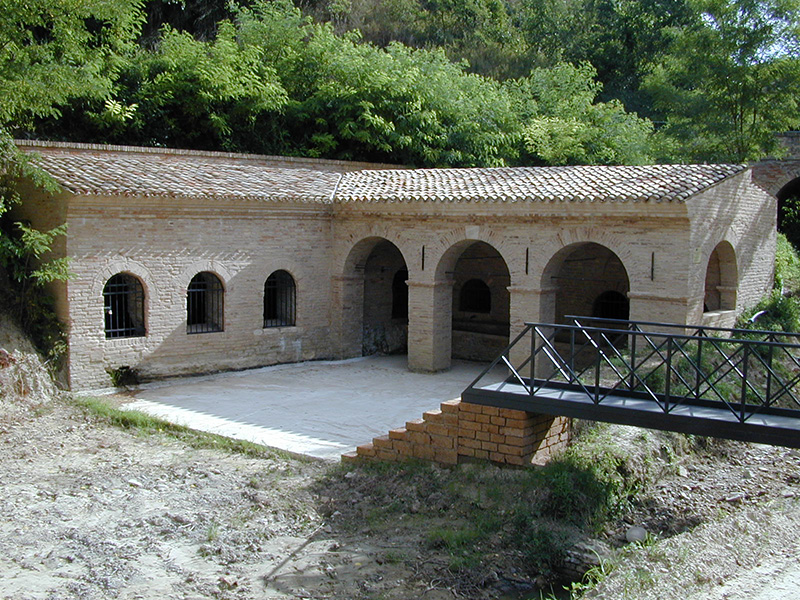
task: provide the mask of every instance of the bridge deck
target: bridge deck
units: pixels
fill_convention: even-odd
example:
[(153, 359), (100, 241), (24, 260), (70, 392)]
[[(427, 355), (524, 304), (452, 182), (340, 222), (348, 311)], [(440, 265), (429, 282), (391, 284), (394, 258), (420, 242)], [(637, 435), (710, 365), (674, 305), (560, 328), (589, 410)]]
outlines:
[(667, 413), (652, 399), (619, 394), (603, 395), (601, 403), (596, 403), (583, 390), (551, 383), (538, 388), (532, 396), (520, 383), (501, 382), (476, 388), (472, 387), (462, 392), (462, 401), (557, 416), (562, 416), (687, 433), (800, 448), (800, 421), (795, 412), (782, 409), (763, 409), (750, 415), (745, 422), (740, 422), (730, 409), (718, 403), (692, 402), (685, 400), (680, 404), (674, 404)]

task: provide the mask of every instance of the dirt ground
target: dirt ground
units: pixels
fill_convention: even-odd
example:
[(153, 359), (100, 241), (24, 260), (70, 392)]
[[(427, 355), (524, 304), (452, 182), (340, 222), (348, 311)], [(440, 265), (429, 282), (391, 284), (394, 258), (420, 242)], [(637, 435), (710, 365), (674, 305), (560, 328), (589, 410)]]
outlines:
[[(141, 435), (104, 424), (69, 402), (59, 400), (25, 410), (5, 405), (0, 423), (0, 563), (0, 594), (7, 599), (204, 598), (353, 598), (510, 598), (508, 584), (516, 575), (500, 557), (495, 578), (479, 590), (464, 587), (448, 569), (446, 558), (423, 543), (423, 533), (402, 518), (392, 527), (353, 526), (354, 517), (368, 514), (370, 498), (363, 493), (365, 473), (344, 471), (326, 463), (300, 460), (275, 453), (255, 458), (218, 450), (194, 448), (166, 435)], [(800, 452), (758, 446), (722, 444), (713, 452), (683, 463), (660, 482), (641, 505), (604, 534), (610, 545), (621, 545), (627, 526), (638, 523), (665, 539), (630, 552), (615, 571), (592, 595), (598, 598), (626, 598), (620, 590), (642, 589), (631, 598), (751, 598), (769, 582), (779, 589), (797, 589), (797, 528), (800, 523)], [(326, 490), (318, 484), (327, 473), (332, 487)]]

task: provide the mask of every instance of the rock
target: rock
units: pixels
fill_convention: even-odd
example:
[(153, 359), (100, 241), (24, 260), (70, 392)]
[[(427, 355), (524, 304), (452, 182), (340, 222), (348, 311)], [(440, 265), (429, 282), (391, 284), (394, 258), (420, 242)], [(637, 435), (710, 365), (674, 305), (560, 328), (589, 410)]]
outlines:
[(680, 465), (677, 470), (677, 474), (681, 477), (688, 477), (688, 471), (686, 467), (682, 465)]
[(724, 498), (724, 501), (731, 503), (740, 502), (745, 498), (745, 494), (743, 493), (737, 493), (730, 496)]
[(131, 486), (134, 487), (139, 488), (143, 487), (143, 484), (139, 481), (135, 479), (130, 479), (126, 482)]
[(647, 530), (640, 526), (630, 526), (626, 532), (625, 536), (626, 540), (630, 543), (641, 542), (645, 540), (647, 536)]

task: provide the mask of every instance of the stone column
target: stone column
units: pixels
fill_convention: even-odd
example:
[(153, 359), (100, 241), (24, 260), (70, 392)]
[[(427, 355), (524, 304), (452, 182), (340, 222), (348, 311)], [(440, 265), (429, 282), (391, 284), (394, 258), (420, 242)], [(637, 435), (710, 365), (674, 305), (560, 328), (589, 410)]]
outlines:
[(449, 369), (451, 362), (452, 327), (452, 279), (433, 282), (408, 281), (409, 295), (408, 365), (410, 370), (422, 372), (434, 372)]

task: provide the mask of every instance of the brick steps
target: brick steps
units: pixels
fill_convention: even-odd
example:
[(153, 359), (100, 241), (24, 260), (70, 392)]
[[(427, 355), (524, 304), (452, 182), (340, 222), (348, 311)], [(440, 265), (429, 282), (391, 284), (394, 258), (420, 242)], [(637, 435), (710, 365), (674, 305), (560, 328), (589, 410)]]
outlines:
[(372, 442), (359, 446), (356, 451), (341, 456), (343, 461), (373, 460), (400, 461), (414, 458), (433, 461), (451, 466), (463, 460), (488, 460), (499, 464), (520, 465), (545, 462), (557, 450), (564, 447), (569, 440), (569, 419), (515, 410), (471, 404), (457, 399), (443, 402), (438, 409), (426, 411), (421, 419), (407, 422), (405, 427), (390, 430), (387, 435), (376, 437)]

